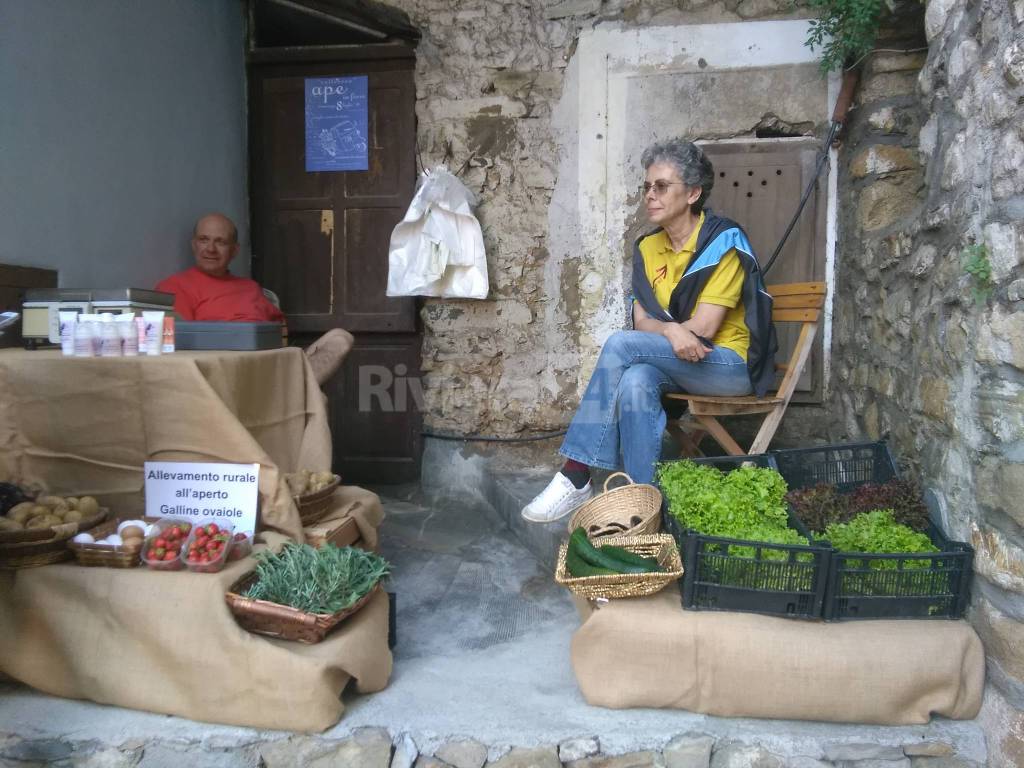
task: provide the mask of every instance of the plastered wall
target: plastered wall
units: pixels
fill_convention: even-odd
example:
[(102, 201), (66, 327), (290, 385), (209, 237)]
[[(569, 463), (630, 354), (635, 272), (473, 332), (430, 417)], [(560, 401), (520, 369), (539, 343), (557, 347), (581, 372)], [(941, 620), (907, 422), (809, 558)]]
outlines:
[[(243, 5), (235, 0), (134, 0), (128, 3), (111, 0), (4, 0), (0, 10), (0, 262), (58, 269), (61, 286), (153, 286), (159, 279), (189, 263), (188, 240), (193, 219), (207, 210), (222, 210), (247, 229), (245, 80)], [(235, 269), (247, 273), (247, 243)]]

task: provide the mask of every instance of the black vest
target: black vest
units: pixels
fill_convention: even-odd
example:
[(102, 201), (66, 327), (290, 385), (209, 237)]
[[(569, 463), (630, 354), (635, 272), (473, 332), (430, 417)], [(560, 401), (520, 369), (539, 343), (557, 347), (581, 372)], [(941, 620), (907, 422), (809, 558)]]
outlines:
[(751, 335), (747, 355), (747, 369), (753, 391), (760, 398), (775, 384), (774, 360), (778, 347), (775, 329), (771, 319), (773, 299), (765, 290), (757, 259), (745, 234), (735, 222), (707, 211), (698, 238), (694, 255), (672, 293), (667, 311), (661, 307), (647, 278), (640, 243), (644, 238), (659, 232), (660, 228), (639, 238), (634, 245), (633, 266), (633, 296), (648, 315), (662, 321), (683, 322), (691, 317), (698, 297), (723, 257), (733, 248), (737, 251), (745, 276), (741, 297), (745, 310), (744, 321)]

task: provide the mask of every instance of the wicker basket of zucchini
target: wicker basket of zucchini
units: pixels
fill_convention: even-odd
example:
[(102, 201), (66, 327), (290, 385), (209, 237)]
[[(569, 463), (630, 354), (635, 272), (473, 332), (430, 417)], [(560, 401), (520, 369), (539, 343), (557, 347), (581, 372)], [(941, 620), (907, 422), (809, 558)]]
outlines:
[(574, 530), (567, 541), (560, 548), (555, 576), (556, 582), (566, 587), (575, 594), (586, 599), (637, 597), (655, 593), (683, 575), (683, 569), (678, 549), (672, 536), (665, 534), (650, 534), (602, 537), (592, 542), (581, 527)]

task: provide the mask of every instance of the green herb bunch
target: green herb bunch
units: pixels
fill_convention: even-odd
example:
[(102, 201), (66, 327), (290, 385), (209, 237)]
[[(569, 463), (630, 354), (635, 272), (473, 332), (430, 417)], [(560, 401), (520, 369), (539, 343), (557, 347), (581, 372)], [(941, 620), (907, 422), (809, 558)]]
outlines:
[(973, 285), (972, 292), (976, 304), (981, 305), (985, 304), (992, 293), (993, 285), (991, 265), (988, 255), (988, 250), (984, 244), (973, 244), (965, 247), (961, 254), (964, 272), (971, 276)]
[(805, 44), (813, 50), (816, 46), (822, 49), (821, 69), (826, 73), (860, 58), (870, 51), (877, 35), (883, 7), (883, 0), (809, 0), (810, 8), (818, 10), (818, 18), (810, 20), (810, 26)]
[[(927, 535), (912, 530), (894, 520), (891, 509), (880, 509), (861, 513), (848, 522), (829, 525), (825, 531), (825, 536), (838, 551), (845, 552), (857, 552), (883, 554), (924, 553), (939, 552)], [(896, 562), (891, 560), (872, 560), (871, 565), (876, 568), (896, 568)], [(923, 559), (918, 561), (907, 561), (904, 567), (930, 567), (930, 560)]]
[[(784, 502), (787, 486), (780, 474), (775, 470), (756, 467), (742, 467), (724, 474), (713, 467), (684, 460), (659, 465), (658, 481), (668, 501), (670, 513), (685, 527), (706, 535), (771, 543), (805, 545), (809, 542), (796, 531), (788, 527), (788, 514)], [(730, 547), (730, 555), (751, 556), (755, 550), (751, 548)], [(765, 557), (785, 557), (785, 552), (766, 552)]]
[(331, 614), (348, 608), (369, 592), (389, 572), (390, 566), (383, 558), (361, 549), (328, 544), (318, 549), (305, 544), (300, 545), (288, 543), (277, 554), (266, 551), (257, 554), (257, 581), (246, 591), (246, 596), (289, 606), (305, 612), (321, 614)]

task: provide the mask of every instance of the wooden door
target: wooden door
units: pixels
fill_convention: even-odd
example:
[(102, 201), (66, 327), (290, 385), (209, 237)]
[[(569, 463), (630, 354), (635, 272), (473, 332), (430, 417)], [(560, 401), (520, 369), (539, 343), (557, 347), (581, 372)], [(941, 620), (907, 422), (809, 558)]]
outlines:
[[(329, 52), (301, 51), (290, 54), (303, 60), (290, 62), (288, 50), (250, 54), (251, 215), (254, 277), (277, 294), (286, 313), (291, 341), (304, 346), (326, 331), (337, 326), (353, 333), (357, 343), (342, 369), (327, 385), (334, 451), (334, 469), (347, 480), (363, 482), (404, 482), (418, 480), (421, 439), (418, 400), (393, 389), (418, 390), (421, 340), (415, 299), (385, 297), (391, 229), (402, 219), (411, 200), (416, 180), (413, 51), (406, 45), (390, 44), (339, 48)], [(367, 75), (369, 86), (369, 169), (365, 171), (311, 172), (305, 171), (304, 78)]]
[[(715, 168), (715, 182), (708, 205), (714, 212), (735, 220), (745, 229), (762, 266), (768, 261), (792, 218), (803, 192), (813, 175), (821, 142), (813, 139), (785, 139), (701, 144)], [(825, 217), (827, 201), (827, 165), (786, 243), (765, 279), (767, 284), (819, 281), (825, 281)], [(799, 381), (793, 397), (793, 402), (820, 402), (822, 395), (823, 361), (823, 333), (819, 332), (812, 356)], [(790, 355), (799, 331), (798, 324), (777, 324), (780, 348), (776, 360), (785, 361)]]

